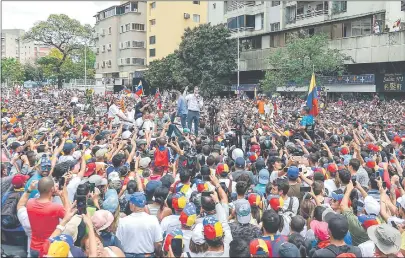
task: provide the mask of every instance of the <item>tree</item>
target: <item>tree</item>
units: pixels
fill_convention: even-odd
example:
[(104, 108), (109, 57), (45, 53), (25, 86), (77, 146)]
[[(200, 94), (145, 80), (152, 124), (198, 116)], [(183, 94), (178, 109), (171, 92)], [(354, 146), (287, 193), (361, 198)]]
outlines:
[(311, 36), (305, 35), (300, 36), (296, 35), (287, 43), (286, 47), (278, 48), (270, 54), (268, 58), (271, 69), (266, 71), (265, 78), (260, 84), (265, 90), (274, 91), (277, 86), (286, 86), (290, 84), (301, 86), (308, 85), (313, 71), (319, 75), (341, 75), (345, 70), (345, 61), (352, 59), (338, 50), (329, 48), (329, 41), (326, 35), (320, 34)]
[(55, 48), (61, 52), (61, 59), (46, 60), (53, 62), (58, 61), (52, 65), (54, 65), (55, 69), (54, 73), (58, 81), (58, 87), (61, 88), (63, 76), (61, 70), (62, 66), (74, 51), (82, 48), (86, 44), (88, 45), (91, 41), (93, 29), (90, 25), (81, 25), (79, 21), (70, 18), (64, 14), (57, 15), (55, 14), (51, 14), (46, 21), (41, 21), (37, 23), (24, 35), (24, 39), (44, 44)]
[(7, 81), (8, 83), (23, 82), (24, 78), (24, 72), (23, 68), (21, 64), (18, 59), (12, 58), (4, 58), (2, 59), (1, 68), (1, 82), (5, 82)]
[(24, 64), (23, 68), (25, 81), (31, 81), (42, 82), (44, 79), (43, 71), (42, 66), (40, 66), (37, 62), (33, 64), (28, 62), (29, 63)]
[(188, 28), (185, 31), (180, 44), (178, 54), (179, 60), (178, 64), (182, 69), (178, 70), (179, 74), (179, 79), (184, 81), (180, 83), (190, 87), (199, 86), (202, 94), (214, 93), (221, 90), (230, 83), (230, 75), (236, 70), (237, 46), (236, 40), (230, 38), (231, 34), (229, 30), (226, 26), (222, 25), (211, 26), (210, 24), (204, 24), (192, 29)]

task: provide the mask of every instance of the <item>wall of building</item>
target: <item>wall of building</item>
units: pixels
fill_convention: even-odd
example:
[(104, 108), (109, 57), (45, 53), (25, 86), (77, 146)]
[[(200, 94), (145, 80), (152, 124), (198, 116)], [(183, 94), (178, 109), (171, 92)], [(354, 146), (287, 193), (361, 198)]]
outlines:
[[(147, 2), (147, 29), (148, 47), (147, 49), (148, 63), (154, 60), (160, 59), (174, 52), (178, 47), (185, 29), (189, 27), (192, 28), (207, 22), (208, 12), (208, 1), (200, 1), (199, 4), (193, 4), (193, 1), (158, 1), (154, 2)], [(155, 36), (155, 44), (150, 44), (149, 40), (151, 36)], [(200, 16), (200, 21), (198, 22), (193, 19), (194, 14)], [(155, 49), (155, 56), (151, 56), (151, 50)], [(185, 19), (185, 14), (189, 14), (189, 18)], [(151, 25), (153, 20), (155, 20), (155, 24)], [(153, 8), (153, 4), (155, 4), (155, 8)]]
[(207, 3), (208, 9), (208, 15), (207, 22), (213, 24), (211, 25), (216, 25), (224, 23), (226, 23), (226, 19), (224, 18), (225, 10), (225, 5), (224, 1), (210, 1)]

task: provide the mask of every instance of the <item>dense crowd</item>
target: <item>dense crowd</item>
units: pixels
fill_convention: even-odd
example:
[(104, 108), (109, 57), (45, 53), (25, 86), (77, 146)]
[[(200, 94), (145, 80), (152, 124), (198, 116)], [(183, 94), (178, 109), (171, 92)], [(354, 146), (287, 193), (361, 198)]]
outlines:
[(201, 97), (198, 89), (160, 93), (153, 96), (139, 96), (124, 92), (107, 96), (48, 87), (33, 89), (16, 89), (3, 96), (1, 104), (2, 154), (1, 172), (2, 186), (2, 243), (23, 244), (14, 237), (23, 231), (27, 238), (27, 255), (31, 257), (401, 257), (405, 254), (405, 197), (403, 172), (405, 168), (405, 101), (372, 99), (327, 101), (321, 104), (319, 116), (313, 117), (303, 99), (282, 97), (233, 98)]

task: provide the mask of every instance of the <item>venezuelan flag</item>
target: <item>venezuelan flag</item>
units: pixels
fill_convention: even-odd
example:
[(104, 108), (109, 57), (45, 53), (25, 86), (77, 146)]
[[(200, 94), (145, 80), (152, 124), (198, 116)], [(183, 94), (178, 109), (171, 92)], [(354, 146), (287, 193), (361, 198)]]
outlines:
[(310, 108), (310, 114), (314, 116), (317, 116), (319, 113), (318, 97), (316, 87), (315, 75), (313, 72), (309, 88), (308, 94), (307, 101), (306, 105)]
[(135, 94), (139, 96), (143, 95), (143, 88), (142, 81), (140, 80), (138, 85), (135, 90)]

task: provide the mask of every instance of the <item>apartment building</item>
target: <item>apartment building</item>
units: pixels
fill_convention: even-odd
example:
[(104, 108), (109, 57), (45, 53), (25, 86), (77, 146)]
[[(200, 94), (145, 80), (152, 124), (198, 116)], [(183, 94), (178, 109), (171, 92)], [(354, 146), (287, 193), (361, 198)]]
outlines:
[(147, 45), (148, 63), (154, 60), (160, 59), (174, 52), (178, 47), (181, 42), (181, 38), (186, 28), (193, 28), (199, 25), (207, 22), (208, 6), (209, 1), (147, 1), (147, 31), (148, 43)]
[(96, 21), (95, 29), (96, 33), (96, 61), (95, 65), (96, 73), (95, 78), (121, 79), (114, 83), (121, 85), (131, 85), (135, 72), (145, 69), (146, 61), (146, 41), (147, 37), (146, 28), (146, 1), (131, 1), (127, 2), (121, 2), (121, 5), (113, 6), (99, 12), (95, 15)]
[(33, 42), (27, 41), (22, 40), (23, 34), (24, 36), (25, 31), (21, 29), (6, 29), (2, 30), (1, 37), (1, 58), (15, 58), (23, 64), (30, 62), (33, 63), (36, 59), (45, 55), (50, 52), (50, 48), (46, 46), (41, 46)]
[[(374, 92), (388, 87), (379, 85), (380, 78), (387, 74), (405, 75), (405, 6), (404, 1), (225, 1), (223, 19), (221, 19), (220, 12), (215, 13), (213, 6), (209, 5), (209, 21), (226, 22), (234, 37), (239, 39), (241, 44), (240, 63), (240, 86), (249, 89), (256, 87), (260, 79), (264, 78), (264, 70), (271, 69), (266, 58), (275, 48), (286, 46), (292, 35), (311, 35), (322, 32), (329, 36), (331, 48), (339, 49), (352, 57), (354, 63), (348, 63), (348, 84), (343, 80), (330, 78), (326, 81), (340, 82), (329, 90), (343, 90)], [(401, 90), (405, 93), (405, 83)], [(373, 78), (371, 81), (363, 78)], [(351, 86), (345, 88), (342, 84)], [(352, 82), (352, 78), (359, 81)]]

